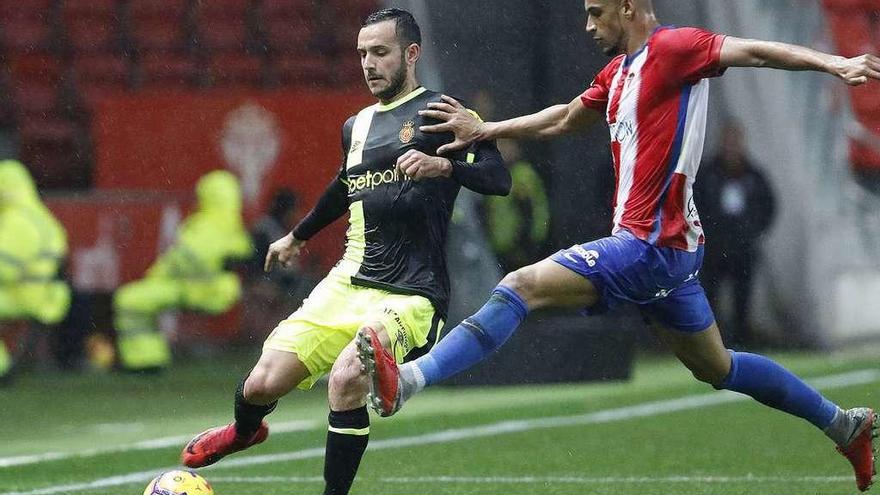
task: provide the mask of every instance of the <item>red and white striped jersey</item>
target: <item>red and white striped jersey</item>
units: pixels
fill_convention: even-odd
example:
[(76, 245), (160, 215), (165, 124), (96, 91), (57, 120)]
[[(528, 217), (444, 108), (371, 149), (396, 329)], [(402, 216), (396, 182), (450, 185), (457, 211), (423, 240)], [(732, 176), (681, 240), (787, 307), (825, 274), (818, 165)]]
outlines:
[(704, 143), (709, 84), (706, 78), (720, 76), (723, 72), (719, 62), (724, 36), (696, 28), (658, 27), (641, 49), (630, 55), (619, 55), (599, 72), (592, 84), (580, 97), (586, 107), (605, 113), (609, 127), (616, 180), (614, 202), (613, 233), (626, 228), (637, 237), (654, 245), (694, 251), (705, 241), (693, 198), (692, 187), (698, 171)]

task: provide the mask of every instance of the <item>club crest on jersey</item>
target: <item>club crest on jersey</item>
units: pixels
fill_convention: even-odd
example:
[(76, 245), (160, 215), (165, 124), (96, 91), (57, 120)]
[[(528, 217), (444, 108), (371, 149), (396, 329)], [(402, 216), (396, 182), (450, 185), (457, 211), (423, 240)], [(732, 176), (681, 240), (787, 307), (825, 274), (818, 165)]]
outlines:
[(415, 135), (414, 122), (410, 120), (405, 122), (399, 133), (399, 138), (402, 144), (406, 144), (410, 143), (413, 139)]

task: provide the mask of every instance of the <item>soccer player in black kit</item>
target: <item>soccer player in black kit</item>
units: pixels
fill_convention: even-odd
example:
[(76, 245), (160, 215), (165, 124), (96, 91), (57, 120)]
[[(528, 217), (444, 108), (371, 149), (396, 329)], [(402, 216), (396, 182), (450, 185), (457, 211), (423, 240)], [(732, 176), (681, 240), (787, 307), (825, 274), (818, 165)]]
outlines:
[(446, 235), (456, 197), (461, 185), (482, 194), (507, 195), (512, 181), (494, 142), (483, 142), (448, 158), (435, 156), (437, 148), (454, 140), (451, 134), (423, 134), (418, 127), (432, 123), (417, 113), (429, 103), (441, 101), (440, 94), (419, 86), (414, 70), (421, 53), (421, 30), (409, 12), (389, 8), (369, 15), (360, 31), (357, 46), (366, 83), (379, 102), (362, 110), (344, 124), (342, 134), (343, 162), (338, 173), (312, 211), (288, 235), (270, 245), (264, 266), (268, 272), (276, 261), (286, 266), (312, 236), (348, 211), (350, 215), (344, 256), (291, 317), (280, 323), (265, 341), (260, 359), (235, 393), (235, 422), (198, 434), (182, 451), (182, 462), (189, 467), (207, 466), (232, 453), (264, 441), (269, 433), (264, 417), (274, 409), (278, 399), (296, 388), (309, 389), (319, 377), (330, 371), (329, 390), (330, 409), (324, 473), (326, 494), (347, 494), (368, 441), (369, 420), (365, 403), (370, 384), (362, 369), (353, 340), (360, 328), (375, 330), (382, 345), (401, 361), (414, 350), (423, 351), (435, 342), (447, 310), (450, 289), (444, 250)]

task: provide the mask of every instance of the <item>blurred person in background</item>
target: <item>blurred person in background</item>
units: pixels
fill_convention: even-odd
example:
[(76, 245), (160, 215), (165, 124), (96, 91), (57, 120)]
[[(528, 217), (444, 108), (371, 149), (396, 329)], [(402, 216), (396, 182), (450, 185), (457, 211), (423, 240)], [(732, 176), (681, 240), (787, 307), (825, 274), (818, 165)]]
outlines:
[(479, 298), (494, 286), (503, 276), (498, 260), (491, 246), (483, 217), (484, 205), (484, 196), (464, 188), (456, 199), (447, 234), (446, 253), (447, 264), (450, 277), (450, 302), (446, 320), (455, 321), (463, 318), (479, 308)]
[(359, 329), (372, 328), (375, 346), (382, 345), (399, 361), (436, 341), (448, 310), (450, 284), (444, 248), (455, 199), (462, 186), (482, 194), (508, 194), (511, 179), (496, 146), (488, 140), (447, 158), (436, 156), (436, 150), (453, 138), (419, 132), (419, 125), (430, 122), (417, 114), (429, 102), (440, 102), (440, 94), (418, 85), (415, 67), (421, 56), (421, 30), (410, 12), (389, 8), (369, 15), (359, 33), (357, 43), (364, 80), (377, 102), (347, 120), (342, 127), (343, 161), (337, 174), (309, 214), (288, 234), (272, 243), (264, 264), (267, 272), (276, 264), (289, 265), (313, 236), (349, 211), (350, 215), (343, 257), (292, 315), (278, 324), (264, 343), (262, 356), (234, 393), (234, 423), (204, 431), (185, 446), (181, 455), (183, 464), (192, 468), (213, 464), (228, 455), (265, 441), (269, 430), (264, 418), (275, 409), (279, 399), (297, 388), (307, 390), (329, 371), (328, 399), (330, 409), (324, 468), (325, 495), (348, 494), (369, 439), (370, 423), (365, 402), (369, 388), (353, 340)]
[(297, 195), (287, 187), (276, 190), (271, 200), (268, 211), (256, 221), (251, 231), (254, 247), (254, 257), (249, 261), (243, 296), (243, 315), (242, 328), (247, 334), (243, 336), (249, 340), (264, 340), (263, 329), (273, 326), (283, 317), (290, 314), (292, 308), (297, 307), (315, 284), (316, 276), (307, 269), (310, 263), (302, 263), (298, 257), (288, 265), (269, 272), (264, 271), (264, 265), (271, 243), (289, 233), (295, 225), (297, 206)]
[[(868, 253), (880, 252), (880, 98), (874, 88), (849, 88), (850, 120), (845, 124), (849, 145), (849, 158), (854, 185), (848, 188), (847, 195), (853, 206), (859, 234)], [(866, 51), (876, 54), (880, 53), (880, 0), (823, 0), (827, 23), (838, 51), (845, 56), (855, 56)], [(873, 261), (875, 267), (880, 267), (880, 260), (875, 255)]]
[[(40, 199), (32, 177), (23, 164), (14, 160), (0, 161), (0, 321), (25, 320), (42, 325), (56, 325), (64, 319), (70, 307), (71, 293), (69, 285), (58, 277), (67, 255), (68, 248), (66, 231)], [(0, 379), (9, 378), (13, 365), (12, 356), (0, 338)]]
[(512, 179), (511, 194), (505, 197), (491, 197), (486, 200), (486, 215), (491, 241), (504, 271), (508, 272), (522, 266), (532, 263), (540, 258), (549, 236), (550, 224), (549, 206), (544, 182), (531, 163), (523, 157), (519, 144), (515, 141), (507, 139), (498, 141), (498, 147), (509, 166)]
[(426, 355), (400, 366), (382, 349), (359, 337), (364, 365), (372, 377), (371, 402), (381, 415), (392, 415), (413, 395), (480, 362), (504, 344), (531, 311), (549, 307), (585, 308), (588, 313), (604, 312), (616, 305), (633, 302), (656, 334), (698, 379), (716, 388), (744, 393), (765, 405), (806, 420), (830, 438), (853, 467), (858, 488), (866, 491), (874, 479), (873, 448), (877, 417), (870, 407), (843, 409), (776, 362), (764, 356), (727, 349), (698, 276), (702, 262), (704, 237), (692, 192), (702, 153), (708, 104), (709, 78), (721, 76), (728, 67), (763, 67), (797, 71), (811, 70), (828, 73), (851, 85), (875, 84), (880, 78), (880, 58), (867, 54), (849, 59), (790, 44), (738, 38), (691, 27), (662, 26), (657, 19), (651, 0), (585, 0), (586, 32), (612, 60), (597, 75), (585, 91), (568, 102), (501, 122), (481, 122), (448, 95), (419, 113), (444, 122), (421, 128), (426, 132), (455, 133), (455, 142), (438, 149), (438, 153), (452, 152), (485, 139), (548, 139), (584, 130), (605, 119), (617, 178), (613, 228), (610, 236), (562, 250), (548, 258), (507, 274), (481, 309), (452, 330)]
[(719, 309), (718, 299), (720, 286), (729, 280), (733, 290), (733, 313), (729, 316), (718, 316), (725, 324), (724, 340), (734, 345), (752, 345), (754, 336), (750, 324), (750, 307), (755, 269), (761, 258), (759, 240), (771, 225), (776, 213), (774, 192), (762, 173), (749, 160), (744, 143), (744, 131), (738, 123), (726, 122), (722, 129), (720, 149), (717, 154), (701, 166), (701, 172), (695, 186), (695, 201), (699, 206), (701, 223), (706, 236), (713, 241), (707, 244), (700, 277), (712, 307)]
[[(504, 196), (485, 196), (464, 188), (457, 196), (448, 230), (446, 250), (451, 292), (447, 321), (457, 321), (478, 310), (481, 297), (493, 287), (503, 276), (497, 256), (492, 247), (484, 216), (485, 206), (487, 199), (500, 198)], [(472, 96), (472, 108), (482, 117), (491, 116), (494, 111), (494, 99), (488, 91), (480, 91)]]
[(249, 272), (254, 277), (270, 281), (283, 293), (288, 294), (294, 290), (298, 281), (300, 268), (299, 263), (295, 260), (285, 269), (267, 273), (262, 268), (272, 242), (287, 235), (294, 226), (297, 203), (297, 197), (294, 192), (287, 188), (283, 188), (276, 191), (271, 200), (268, 212), (257, 220), (251, 231), (254, 247), (254, 254)]
[(172, 355), (166, 338), (158, 329), (158, 318), (162, 312), (173, 309), (185, 309), (217, 314), (228, 310), (239, 300), (241, 289), (238, 274), (227, 270), (227, 263), (232, 260), (247, 260), (252, 254), (251, 240), (244, 227), (241, 214), (242, 202), (239, 182), (233, 174), (224, 170), (215, 170), (201, 177), (196, 186), (197, 205), (195, 212), (188, 216), (178, 228), (174, 244), (162, 254), (147, 271), (145, 278), (125, 284), (116, 291), (113, 298), (114, 325), (116, 330), (119, 364), (123, 370), (137, 372), (156, 372), (170, 365)]

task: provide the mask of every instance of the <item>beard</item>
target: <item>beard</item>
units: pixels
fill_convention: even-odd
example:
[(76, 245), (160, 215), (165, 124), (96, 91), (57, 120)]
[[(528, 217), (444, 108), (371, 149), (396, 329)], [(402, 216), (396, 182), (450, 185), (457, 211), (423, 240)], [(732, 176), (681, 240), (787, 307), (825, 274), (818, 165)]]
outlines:
[(406, 78), (406, 65), (402, 57), (401, 59), (401, 63), (398, 71), (391, 75), (388, 86), (374, 95), (381, 100), (387, 101), (399, 94), (405, 84)]

